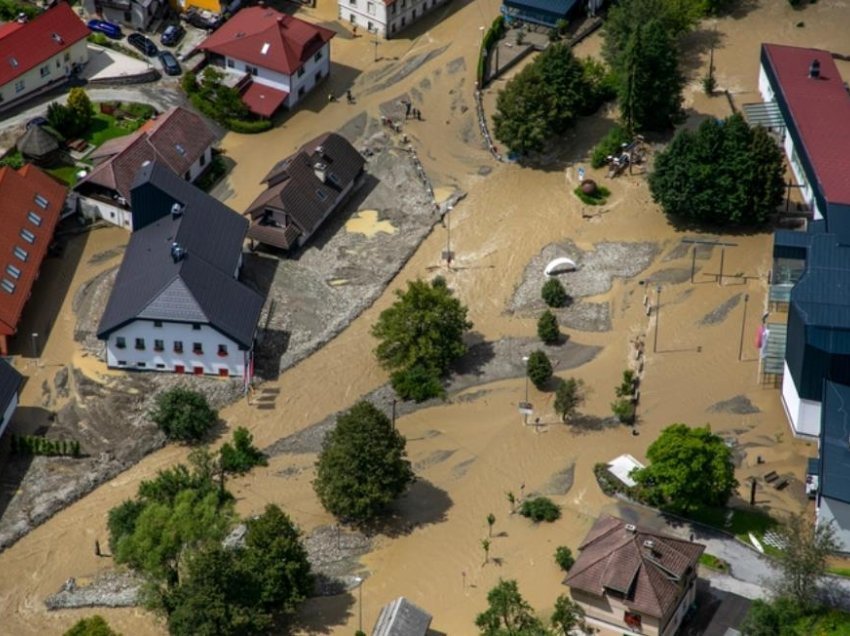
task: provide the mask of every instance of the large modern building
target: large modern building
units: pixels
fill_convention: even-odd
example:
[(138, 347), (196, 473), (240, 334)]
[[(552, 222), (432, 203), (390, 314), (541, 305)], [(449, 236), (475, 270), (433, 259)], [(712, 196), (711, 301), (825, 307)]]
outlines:
[(698, 560), (705, 549), (703, 545), (644, 530), (615, 517), (602, 517), (596, 521), (579, 547), (579, 555), (564, 582), (570, 589), (571, 596), (585, 611), (587, 623), (604, 633), (631, 636), (672, 636), (677, 633), (685, 615), (695, 600)]
[(565, 19), (576, 6), (580, 4), (579, 0), (502, 0), (501, 12), (509, 23), (520, 22), (526, 22), (554, 29), (560, 21)]
[(237, 87), (246, 106), (255, 114), (262, 117), (270, 117), (280, 108), (292, 109), (330, 73), (330, 40), (336, 35), (333, 31), (266, 7), (258, 6), (241, 10), (199, 45), (198, 49), (206, 54), (211, 63), (221, 66), (228, 74), (237, 76)]
[(340, 19), (345, 21), (352, 25), (388, 39), (397, 35), (400, 31), (413, 24), (449, 0), (338, 0)]
[(17, 332), (24, 308), (37, 281), (42, 263), (53, 240), (54, 232), (64, 207), (67, 189), (33, 165), (26, 165), (17, 171), (7, 167), (0, 167), (0, 355), (7, 355), (9, 351), (9, 341)]
[(87, 37), (91, 32), (68, 4), (61, 0), (57, 5), (28, 21), (25, 17), (0, 25), (0, 98), (0, 111), (14, 107), (33, 95), (59, 82), (67, 81), (76, 67), (84, 65), (88, 60)]
[(133, 214), (145, 219), (133, 222), (141, 227), (132, 234), (98, 329), (98, 338), (105, 341), (108, 367), (230, 377), (244, 377), (251, 374), (255, 335), (264, 298), (238, 279), (248, 221), (225, 205), (190, 184), (160, 163), (149, 163), (142, 167), (131, 193)]
[(12, 416), (18, 404), (19, 394), (20, 388), (23, 382), (23, 377), (4, 359), (0, 358), (0, 438), (2, 436), (11, 421)]
[(328, 218), (343, 207), (363, 172), (365, 159), (344, 137), (335, 133), (327, 133), (305, 144), (298, 152), (277, 163), (263, 179), (268, 188), (249, 205), (246, 214), (253, 220), (247, 236), (258, 242), (287, 250), (302, 246), (309, 238)]
[(782, 400), (793, 434), (819, 440), (819, 461), (817, 465), (817, 522), (833, 524), (845, 551), (850, 551), (850, 435), (845, 407), (850, 396), (850, 178), (850, 153), (850, 97), (830, 52), (816, 49), (763, 44), (758, 88), (765, 103), (752, 112), (779, 135), (810, 216), (805, 232), (777, 231), (774, 238), (774, 263), (770, 295), (773, 305), (787, 307), (787, 324), (776, 323), (779, 336), (773, 347), (782, 357), (774, 372), (782, 374)]

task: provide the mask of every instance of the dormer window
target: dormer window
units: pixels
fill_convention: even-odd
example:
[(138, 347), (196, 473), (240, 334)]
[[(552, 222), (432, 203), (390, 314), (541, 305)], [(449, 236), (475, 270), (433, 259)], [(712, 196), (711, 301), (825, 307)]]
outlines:
[(326, 201), (328, 196), (327, 193), (321, 190), (317, 190), (316, 193), (318, 197), (321, 201)]
[(28, 220), (37, 227), (40, 227), (42, 223), (42, 219), (36, 212), (30, 211), (27, 216)]
[(36, 236), (29, 230), (23, 227), (20, 232), (20, 236), (27, 242), (31, 244), (34, 244)]
[(14, 292), (16, 287), (15, 283), (5, 278), (0, 281), (0, 287), (6, 292), (10, 294)]
[(9, 263), (6, 268), (6, 273), (10, 275), (13, 279), (19, 279), (22, 273), (19, 268)]
[(36, 205), (37, 205), (43, 209), (47, 209), (48, 205), (48, 200), (40, 194), (36, 194), (35, 199), (35, 201)]
[(28, 252), (24, 249), (16, 245), (13, 250), (15, 256), (21, 261), (26, 262), (28, 258)]

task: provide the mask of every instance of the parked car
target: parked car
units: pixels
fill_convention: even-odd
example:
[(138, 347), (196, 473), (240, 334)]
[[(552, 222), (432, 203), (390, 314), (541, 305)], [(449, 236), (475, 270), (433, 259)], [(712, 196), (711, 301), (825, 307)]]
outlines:
[(223, 22), (222, 17), (218, 14), (203, 10), (199, 11), (196, 7), (191, 7), (182, 13), (181, 18), (197, 28), (208, 30), (216, 30)]
[(182, 70), (175, 56), (170, 51), (164, 50), (158, 53), (158, 55), (164, 71), (167, 75), (174, 76), (181, 74)]
[(172, 46), (177, 44), (182, 39), (185, 34), (185, 29), (180, 25), (169, 25), (163, 32), (161, 36), (161, 44), (168, 46)]
[(39, 127), (49, 123), (49, 121), (46, 117), (40, 116), (36, 116), (26, 122), (26, 129), (28, 130), (34, 127)]
[(128, 36), (127, 41), (130, 45), (134, 47), (147, 56), (155, 56), (158, 52), (157, 46), (148, 38), (138, 33), (133, 33)]
[(121, 28), (116, 24), (105, 21), (94, 19), (88, 21), (87, 26), (91, 31), (102, 33), (107, 36), (113, 39), (120, 39), (123, 35)]

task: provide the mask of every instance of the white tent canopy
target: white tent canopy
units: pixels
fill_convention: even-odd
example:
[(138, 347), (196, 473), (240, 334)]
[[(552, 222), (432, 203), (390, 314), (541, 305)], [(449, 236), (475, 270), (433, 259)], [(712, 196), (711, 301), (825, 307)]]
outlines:
[(562, 273), (573, 271), (577, 269), (576, 263), (572, 259), (565, 257), (560, 257), (554, 259), (547, 264), (544, 271), (545, 275), (552, 276)]

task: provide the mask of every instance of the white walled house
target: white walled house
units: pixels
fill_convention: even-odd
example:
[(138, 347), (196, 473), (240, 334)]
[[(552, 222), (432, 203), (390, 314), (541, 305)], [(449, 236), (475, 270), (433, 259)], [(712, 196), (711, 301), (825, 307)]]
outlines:
[(87, 63), (88, 57), (86, 39), (90, 32), (84, 23), (64, 1), (29, 21), (24, 18), (20, 21), (9, 22), (0, 26), (0, 107), (0, 111), (16, 106), (33, 94), (55, 83), (68, 80), (74, 69)]
[(98, 329), (98, 338), (105, 341), (106, 361), (109, 367), (116, 368), (250, 378), (255, 334), (264, 299), (238, 279), (244, 239), (248, 228), (248, 221), (220, 202), (199, 190), (160, 164), (152, 163), (143, 167), (132, 190), (132, 215), (141, 228), (133, 232)]
[(23, 377), (7, 362), (0, 357), (0, 436), (1, 438), (11, 421), (12, 416), (18, 404), (19, 391), (23, 381)]
[[(218, 139), (201, 115), (182, 107), (174, 107), (145, 124), (133, 134), (109, 140), (90, 154), (88, 159), (95, 163), (91, 171), (73, 187), (77, 194), (81, 213), (86, 218), (100, 218), (132, 231), (140, 228), (135, 222), (130, 206), (130, 193), (135, 177), (144, 162), (161, 162), (189, 182), (194, 182), (210, 167), (212, 159), (212, 148)], [(140, 215), (135, 215), (136, 223)]]
[(270, 117), (281, 108), (292, 109), (325, 78), (330, 74), (331, 64), (330, 40), (336, 35), (333, 31), (265, 7), (257, 6), (241, 10), (199, 45), (198, 49), (204, 52), (210, 62), (219, 66), (226, 72), (239, 78), (236, 84), (244, 103), (255, 114), (262, 117)]
[(439, 6), (445, 4), (449, 0), (338, 0), (339, 12), (340, 19), (352, 25), (388, 39), (392, 38), (404, 29), (414, 23)]

